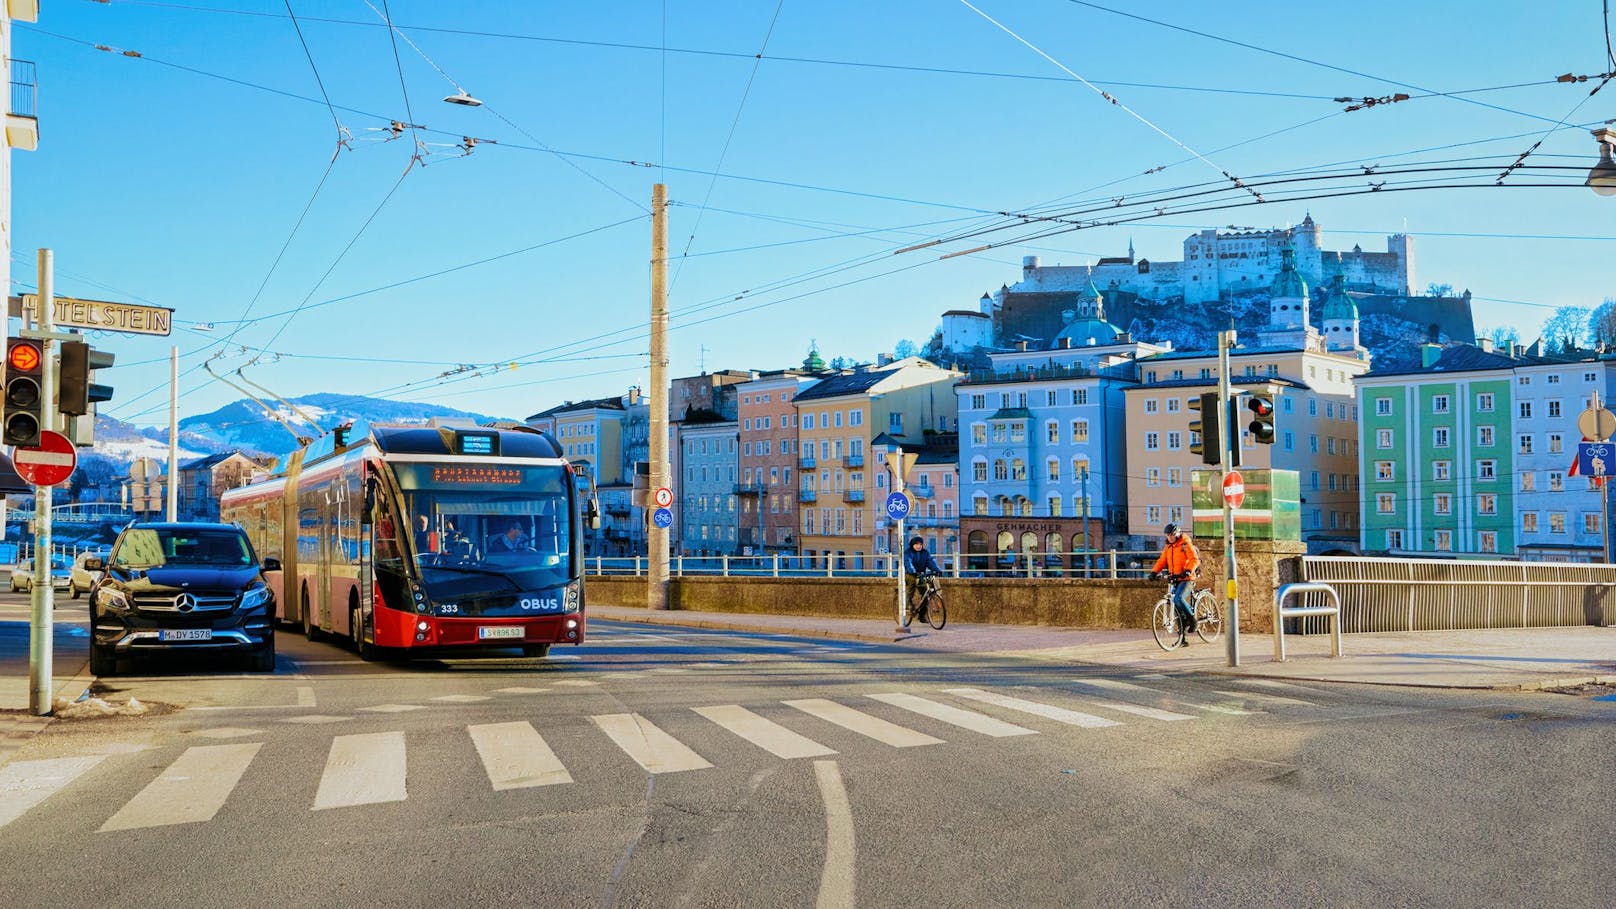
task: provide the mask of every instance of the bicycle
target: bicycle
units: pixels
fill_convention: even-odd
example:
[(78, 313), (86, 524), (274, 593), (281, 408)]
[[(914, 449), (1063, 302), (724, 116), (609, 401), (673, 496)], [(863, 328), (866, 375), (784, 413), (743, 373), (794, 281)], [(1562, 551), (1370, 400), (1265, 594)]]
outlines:
[(915, 596), (910, 598), (904, 624), (906, 629), (914, 619), (919, 618), (926, 622), (935, 630), (942, 630), (946, 623), (946, 607), (935, 572), (928, 571), (918, 578), (919, 586)]
[[(1173, 583), (1170, 581), (1166, 592), (1152, 609), (1151, 629), (1156, 642), (1163, 650), (1171, 651), (1187, 643), (1187, 635), (1181, 625), (1178, 611), (1172, 597)], [(1222, 605), (1209, 589), (1197, 589), (1190, 595), (1194, 609), (1195, 633), (1204, 642), (1213, 643), (1221, 636), (1223, 625)]]

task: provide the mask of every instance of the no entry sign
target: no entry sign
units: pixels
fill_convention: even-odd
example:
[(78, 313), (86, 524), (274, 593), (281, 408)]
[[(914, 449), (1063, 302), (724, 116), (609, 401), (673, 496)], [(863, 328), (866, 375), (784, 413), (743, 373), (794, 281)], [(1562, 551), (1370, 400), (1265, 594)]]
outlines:
[(1245, 491), (1242, 475), (1237, 471), (1231, 471), (1223, 478), (1223, 499), (1230, 508), (1239, 508), (1243, 503)]
[(24, 481), (36, 486), (55, 486), (67, 480), (75, 470), (77, 458), (76, 450), (71, 441), (58, 432), (41, 431), (39, 447), (15, 448), (12, 455), (15, 468)]

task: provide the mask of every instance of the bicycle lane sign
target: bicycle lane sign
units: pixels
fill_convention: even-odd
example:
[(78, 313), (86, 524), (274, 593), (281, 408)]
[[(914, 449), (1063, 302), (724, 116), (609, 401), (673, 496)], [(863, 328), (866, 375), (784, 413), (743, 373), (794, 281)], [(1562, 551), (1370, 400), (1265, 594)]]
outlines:
[(1578, 449), (1577, 468), (1579, 474), (1590, 477), (1603, 477), (1610, 474), (1613, 466), (1612, 461), (1616, 454), (1616, 443), (1608, 442), (1581, 442)]

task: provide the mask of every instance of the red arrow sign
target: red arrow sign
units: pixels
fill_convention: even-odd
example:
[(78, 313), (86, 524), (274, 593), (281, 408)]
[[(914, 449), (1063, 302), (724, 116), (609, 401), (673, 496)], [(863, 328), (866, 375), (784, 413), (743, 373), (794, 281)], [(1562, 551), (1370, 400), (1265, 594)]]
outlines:
[(76, 449), (68, 438), (59, 433), (47, 430), (41, 432), (39, 447), (15, 448), (12, 457), (15, 468), (24, 481), (36, 486), (54, 486), (62, 483), (70, 477), (76, 466), (77, 458)]
[(1232, 508), (1239, 508), (1243, 503), (1245, 491), (1242, 475), (1237, 471), (1231, 471), (1223, 478), (1223, 496), (1226, 503)]

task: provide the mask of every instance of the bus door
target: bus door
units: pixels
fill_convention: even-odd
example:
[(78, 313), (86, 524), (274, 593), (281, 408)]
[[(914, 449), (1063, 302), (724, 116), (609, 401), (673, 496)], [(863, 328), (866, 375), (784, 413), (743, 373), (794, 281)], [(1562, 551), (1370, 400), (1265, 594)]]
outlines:
[(334, 522), (336, 510), (332, 500), (332, 485), (327, 485), (319, 497), (318, 512), (318, 544), (315, 574), (316, 582), (313, 598), (316, 605), (316, 624), (323, 629), (334, 629), (331, 614), (331, 590), (333, 549), (338, 543)]

